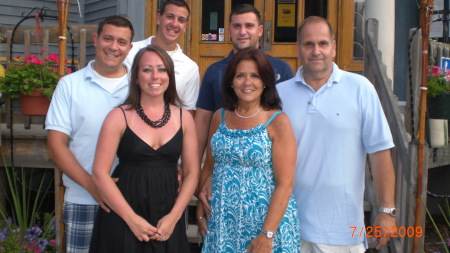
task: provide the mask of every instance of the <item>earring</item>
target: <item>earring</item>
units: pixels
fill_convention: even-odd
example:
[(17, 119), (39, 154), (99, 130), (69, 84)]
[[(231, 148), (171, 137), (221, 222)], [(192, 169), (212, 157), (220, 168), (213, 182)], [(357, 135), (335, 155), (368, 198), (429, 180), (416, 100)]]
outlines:
[(229, 87), (234, 88), (234, 86), (232, 85)]

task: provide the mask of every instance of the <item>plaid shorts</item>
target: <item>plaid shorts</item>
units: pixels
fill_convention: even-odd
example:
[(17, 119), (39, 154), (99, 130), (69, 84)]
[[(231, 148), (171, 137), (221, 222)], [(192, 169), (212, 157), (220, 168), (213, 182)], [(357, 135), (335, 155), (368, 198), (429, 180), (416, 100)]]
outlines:
[(96, 214), (97, 216), (98, 205), (82, 205), (68, 202), (64, 202), (63, 209), (63, 220), (65, 224), (66, 248), (66, 253), (88, 253), (95, 220)]

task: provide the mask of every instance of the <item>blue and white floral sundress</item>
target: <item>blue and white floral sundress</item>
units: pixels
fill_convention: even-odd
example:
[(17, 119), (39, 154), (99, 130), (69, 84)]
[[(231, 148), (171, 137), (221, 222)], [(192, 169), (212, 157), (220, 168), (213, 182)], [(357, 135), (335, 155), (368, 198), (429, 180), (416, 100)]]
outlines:
[[(266, 128), (281, 111), (276, 112), (265, 125), (260, 124), (249, 130), (235, 130), (227, 128), (226, 122), (222, 122), (224, 112), (222, 108), (220, 126), (211, 138), (211, 148), (215, 163), (213, 171), (212, 188), (211, 216), (208, 222), (208, 229), (202, 250), (203, 253), (244, 252), (253, 240), (260, 232), (265, 220), (272, 194), (275, 188), (275, 181), (272, 163), (272, 144)], [(273, 245), (273, 252), (300, 252), (299, 219), (296, 204), (293, 196), (291, 196), (284, 216), (274, 236)]]

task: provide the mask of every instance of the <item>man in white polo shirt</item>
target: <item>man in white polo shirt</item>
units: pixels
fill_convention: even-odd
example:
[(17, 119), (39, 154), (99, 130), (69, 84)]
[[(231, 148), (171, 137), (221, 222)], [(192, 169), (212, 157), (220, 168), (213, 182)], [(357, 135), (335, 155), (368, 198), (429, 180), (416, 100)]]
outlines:
[(199, 70), (198, 65), (183, 53), (181, 48), (176, 42), (185, 30), (188, 24), (188, 20), (190, 13), (189, 5), (183, 0), (167, 0), (163, 2), (157, 17), (158, 30), (156, 36), (152, 36), (144, 40), (133, 43), (133, 47), (125, 61), (125, 62), (131, 66), (135, 56), (139, 50), (151, 44), (159, 46), (167, 52), (171, 57), (174, 63), (176, 83), (176, 90), (183, 103), (183, 108), (193, 113), (196, 108), (196, 102), (198, 97), (200, 84)]
[(97, 210), (99, 206), (108, 211), (110, 210), (104, 203), (91, 178), (93, 162), (99, 133), (105, 117), (114, 107), (123, 103), (128, 93), (128, 75), (130, 67), (122, 64), (132, 46), (131, 43), (134, 33), (131, 22), (126, 18), (117, 15), (108, 17), (99, 23), (97, 32), (94, 36), (94, 44), (96, 52), (95, 60), (90, 61), (86, 67), (64, 77), (60, 80), (54, 93), (45, 123), (48, 134), (47, 141), (49, 156), (62, 172), (65, 189), (63, 212), (63, 220), (65, 224), (66, 248), (66, 253), (88, 253)]

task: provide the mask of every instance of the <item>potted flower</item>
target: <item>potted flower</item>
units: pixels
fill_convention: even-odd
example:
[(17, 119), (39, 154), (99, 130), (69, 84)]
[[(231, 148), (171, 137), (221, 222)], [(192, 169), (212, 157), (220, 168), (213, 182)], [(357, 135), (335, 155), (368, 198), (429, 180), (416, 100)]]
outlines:
[[(45, 115), (48, 109), (49, 103), (58, 82), (58, 67), (59, 59), (56, 54), (51, 54), (46, 58), (41, 58), (36, 55), (31, 55), (23, 57), (19, 56), (14, 57), (9, 63), (4, 77), (0, 77), (0, 90), (5, 97), (14, 98), (20, 98), (22, 113), (26, 115)], [(44, 108), (37, 112), (36, 110), (39, 106), (43, 106)], [(27, 107), (30, 100), (32, 100), (31, 107)], [(70, 69), (66, 69), (66, 74), (71, 72)]]
[(50, 253), (57, 252), (58, 248), (56, 244), (56, 229), (54, 212), (49, 213), (42, 210), (45, 196), (49, 191), (52, 185), (45, 182), (50, 177), (45, 174), (38, 183), (37, 191), (34, 194), (31, 189), (32, 177), (27, 179), (23, 169), (4, 167), (4, 168), (6, 183), (1, 185), (0, 189), (8, 195), (5, 202), (0, 203), (0, 252), (9, 253), (41, 252)]
[(448, 123), (448, 119), (450, 119), (450, 70), (447, 70), (444, 74), (439, 66), (434, 66), (430, 69), (427, 81), (428, 85), (427, 94), (427, 112), (428, 116), (427, 123), (427, 141), (431, 148), (440, 148), (448, 146), (448, 138), (449, 134)]
[(430, 70), (427, 82), (428, 83), (427, 96), (427, 110), (429, 118), (438, 119), (450, 119), (450, 70), (448, 70), (443, 74), (441, 68), (437, 66), (433, 66)]

